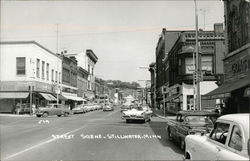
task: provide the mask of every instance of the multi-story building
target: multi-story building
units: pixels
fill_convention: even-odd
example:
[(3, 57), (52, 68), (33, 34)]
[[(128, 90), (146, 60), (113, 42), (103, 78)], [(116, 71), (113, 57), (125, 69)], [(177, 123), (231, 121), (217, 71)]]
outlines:
[[(195, 31), (167, 31), (163, 29), (162, 35), (158, 42), (156, 56), (157, 56), (156, 63), (156, 80), (157, 100), (158, 104), (162, 104), (169, 112), (175, 112), (181, 110), (189, 110), (194, 109), (194, 94), (193, 75), (195, 70), (194, 65), (195, 65), (193, 60), (195, 51)], [(201, 95), (203, 95), (217, 88), (217, 75), (223, 74), (223, 63), (222, 59), (224, 55), (224, 43), (223, 24), (214, 24), (214, 31), (204, 31), (200, 30), (198, 38), (199, 40), (199, 52), (202, 69), (202, 82), (200, 83)], [(209, 101), (207, 100), (202, 102), (202, 107), (205, 107), (215, 105), (215, 101)]]
[(77, 96), (80, 97), (85, 98), (85, 93), (87, 92), (88, 80), (88, 72), (84, 69), (82, 67), (78, 67), (77, 82), (77, 88), (78, 88), (77, 92)]
[(70, 106), (70, 109), (74, 108), (76, 103), (79, 102), (83, 101), (83, 98), (77, 96), (78, 90), (77, 85), (77, 81), (78, 75), (77, 77), (78, 72), (77, 61), (75, 57), (67, 57), (63, 55), (62, 56), (63, 60), (62, 61), (62, 87), (61, 85), (62, 91), (62, 95), (67, 99), (65, 103), (65, 104)]
[(155, 105), (156, 107), (156, 92), (155, 94), (156, 90), (155, 92), (156, 88), (156, 84), (155, 86), (156, 82), (156, 73), (155, 75), (156, 67), (156, 63), (151, 63), (149, 66), (150, 76), (151, 80), (150, 93), (150, 98), (151, 102), (150, 100), (151, 107), (156, 108)]
[(224, 67), (225, 75), (223, 83), (220, 87), (208, 94), (207, 97), (214, 98), (221, 98), (225, 103), (225, 108), (222, 109), (222, 113), (236, 113), (245, 112), (249, 113), (250, 105), (250, 3), (245, 0), (224, 0), (225, 34), (226, 54), (224, 60)]
[(88, 74), (88, 82), (87, 93), (86, 91), (85, 95), (89, 100), (93, 100), (95, 97), (95, 78), (94, 71), (96, 62), (97, 64), (98, 58), (95, 54), (91, 49), (87, 49), (86, 52), (82, 52), (76, 55), (76, 58), (78, 62), (78, 66), (82, 67), (83, 69), (87, 70)]
[(61, 78), (62, 74), (62, 66), (61, 68), (62, 61), (60, 57), (51, 51), (34, 41), (20, 41), (16, 42), (1, 42), (0, 44), (1, 48), (0, 53), (0, 112), (13, 112), (14, 108), (18, 103), (19, 107), (24, 107), (29, 108), (28, 102), (34, 104), (38, 106), (44, 106), (50, 102), (56, 102), (55, 93), (61, 84), (62, 80)]

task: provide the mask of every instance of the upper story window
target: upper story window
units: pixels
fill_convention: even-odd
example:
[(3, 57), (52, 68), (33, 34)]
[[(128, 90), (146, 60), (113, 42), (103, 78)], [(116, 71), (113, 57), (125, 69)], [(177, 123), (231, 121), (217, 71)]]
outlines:
[(51, 81), (54, 82), (54, 70), (52, 68), (51, 75)]
[(46, 62), (42, 61), (42, 79), (45, 79), (45, 63)]
[(58, 80), (58, 72), (56, 70), (55, 75), (55, 82), (59, 81)]
[(59, 83), (61, 83), (61, 73), (59, 71)]
[(36, 70), (36, 74), (37, 78), (40, 78), (40, 59), (37, 59)]
[(17, 57), (16, 60), (16, 74), (19, 75), (25, 75), (26, 73), (26, 58), (24, 57)]
[(49, 79), (49, 64), (47, 62), (46, 69), (46, 77), (48, 81)]
[(88, 71), (90, 74), (90, 65), (88, 65)]
[(94, 75), (94, 70), (92, 66), (92, 75)]

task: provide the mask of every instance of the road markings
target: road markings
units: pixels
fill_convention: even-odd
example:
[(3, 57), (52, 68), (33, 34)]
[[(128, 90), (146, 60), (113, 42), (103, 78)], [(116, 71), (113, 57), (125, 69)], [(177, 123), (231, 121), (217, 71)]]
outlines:
[[(35, 145), (25, 149), (9, 156), (4, 159), (5, 160), (7, 160), (14, 157), (26, 152), (41, 146), (52, 142), (59, 139), (55, 138), (52, 138), (52, 139), (46, 141)], [(85, 126), (87, 125), (83, 126), (74, 130), (68, 132), (64, 134), (61, 135), (67, 135), (73, 133), (82, 129), (88, 126)]]

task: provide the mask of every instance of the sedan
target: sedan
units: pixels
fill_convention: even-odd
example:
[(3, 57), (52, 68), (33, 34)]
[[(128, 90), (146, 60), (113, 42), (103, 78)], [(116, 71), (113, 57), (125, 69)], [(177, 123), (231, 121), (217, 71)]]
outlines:
[(143, 107), (139, 106), (134, 106), (132, 109), (125, 111), (122, 112), (122, 119), (126, 120), (127, 123), (134, 120), (141, 120), (145, 122), (147, 121), (151, 121), (152, 112), (148, 110), (145, 110)]
[(190, 135), (186, 136), (185, 140), (186, 144), (186, 148), (185, 152), (184, 159), (193, 160), (249, 160), (250, 154), (250, 150), (249, 127), (249, 113), (244, 114), (235, 114), (225, 115), (218, 118), (215, 124), (213, 129), (209, 135)]

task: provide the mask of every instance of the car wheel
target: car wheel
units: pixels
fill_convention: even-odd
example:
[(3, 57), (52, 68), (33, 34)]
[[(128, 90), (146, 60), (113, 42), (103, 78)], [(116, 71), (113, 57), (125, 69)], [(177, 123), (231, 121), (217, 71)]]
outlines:
[(61, 115), (56, 115), (59, 117), (61, 117)]
[(64, 117), (66, 117), (70, 114), (66, 112), (65, 112), (64, 115)]
[(151, 120), (151, 118), (149, 118), (148, 121), (149, 123)]
[(37, 117), (41, 117), (41, 115), (36, 115)]
[(167, 136), (168, 140), (172, 140), (172, 134), (169, 128), (167, 130)]
[(129, 123), (131, 121), (128, 119), (126, 119), (126, 123)]
[(47, 117), (48, 115), (47, 111), (46, 113), (45, 111), (42, 115), (43, 117)]
[(185, 143), (184, 139), (180, 139), (180, 146), (181, 150), (185, 150)]

